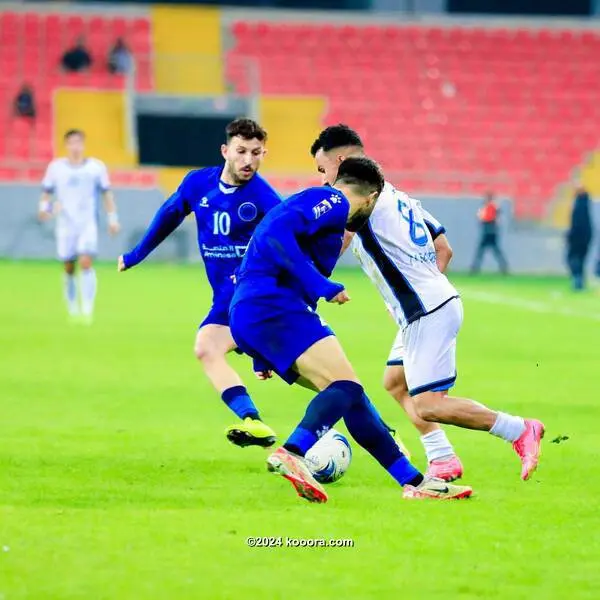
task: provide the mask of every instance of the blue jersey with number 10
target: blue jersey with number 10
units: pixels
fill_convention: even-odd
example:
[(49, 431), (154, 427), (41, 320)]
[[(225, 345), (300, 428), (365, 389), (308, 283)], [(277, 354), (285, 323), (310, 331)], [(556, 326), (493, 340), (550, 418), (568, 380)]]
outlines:
[(221, 181), (222, 166), (192, 171), (186, 176), (177, 190), (161, 207), (140, 243), (130, 252), (124, 255), (125, 266), (129, 268), (139, 263), (173, 231), (181, 224), (185, 217), (193, 212), (196, 218), (199, 249), (204, 263), (209, 281), (216, 297), (230, 295), (233, 291), (231, 277), (241, 262), (254, 230), (268, 211), (281, 202), (280, 195), (257, 173), (245, 185), (231, 186)]
[(191, 172), (184, 180), (174, 197), (189, 211), (194, 211), (196, 218), (199, 249), (204, 262), (209, 280), (213, 288), (224, 283), (229, 285), (229, 279), (241, 262), (253, 232), (267, 212), (281, 201), (276, 191), (258, 174), (254, 175), (250, 181), (241, 186), (230, 186), (220, 181), (221, 168), (210, 168)]

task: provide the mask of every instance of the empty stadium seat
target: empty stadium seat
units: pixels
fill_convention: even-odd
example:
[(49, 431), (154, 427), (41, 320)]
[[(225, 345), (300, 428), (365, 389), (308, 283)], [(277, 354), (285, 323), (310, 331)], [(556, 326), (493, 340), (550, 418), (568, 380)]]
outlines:
[(247, 75), (241, 66), (243, 59), (252, 58), (259, 63), (262, 94), (323, 94), (329, 100), (326, 124), (346, 122), (360, 131), (369, 149), (397, 182), (411, 192), (465, 193), (480, 194), (490, 187), (515, 199), (518, 217), (541, 217), (557, 186), (566, 180), (585, 155), (597, 145), (600, 128), (600, 65), (596, 59), (600, 50), (600, 32), (498, 27), (335, 25), (328, 23), (234, 22), (231, 30), (236, 46), (228, 53), (226, 73), (233, 87), (244, 93), (248, 91)]
[[(108, 74), (106, 65), (109, 50), (118, 37), (123, 37), (137, 60), (136, 87), (144, 92), (153, 88), (151, 56), (151, 28), (149, 18), (113, 17), (96, 14), (79, 15), (62, 13), (51, 14), (3, 11), (0, 15), (0, 60), (2, 67), (0, 78), (0, 101), (8, 107), (4, 117), (0, 117), (0, 163), (13, 164), (23, 161), (30, 163), (49, 160), (52, 155), (52, 112), (50, 108), (53, 90), (61, 86), (83, 88), (122, 89), (125, 84), (124, 77)], [(82, 34), (94, 61), (89, 73), (61, 73), (60, 60), (64, 51)], [(11, 117), (12, 102), (18, 89), (24, 82), (31, 84), (34, 90), (37, 109), (35, 124)], [(0, 168), (0, 179), (31, 178), (40, 167), (15, 167)]]

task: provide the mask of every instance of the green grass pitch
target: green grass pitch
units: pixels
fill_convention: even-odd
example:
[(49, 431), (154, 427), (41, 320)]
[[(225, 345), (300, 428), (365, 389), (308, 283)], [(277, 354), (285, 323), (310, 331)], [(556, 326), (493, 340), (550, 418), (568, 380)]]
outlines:
[[(0, 340), (0, 599), (33, 599), (285, 599), (296, 597), (367, 599), (408, 598), (598, 598), (600, 586), (598, 524), (600, 423), (600, 297), (592, 292), (577, 296), (570, 293), (565, 279), (455, 278), (465, 302), (465, 323), (459, 339), (459, 378), (455, 392), (513, 413), (542, 418), (547, 426), (541, 466), (531, 482), (520, 482), (518, 460), (508, 445), (484, 433), (448, 429), (466, 468), (464, 481), (474, 486), (475, 499), (451, 503), (405, 502), (391, 478), (355, 444), (353, 464), (344, 479), (329, 487), (330, 502), (313, 506), (296, 497), (288, 483), (265, 472), (265, 450), (229, 446), (222, 431), (233, 419), (205, 380), (192, 354), (193, 336), (211, 297), (200, 266), (145, 265), (121, 275), (110, 265), (100, 266), (96, 322), (92, 327), (68, 326), (62, 306), (60, 268), (57, 264), (2, 262), (0, 266)], [(345, 306), (323, 306), (322, 314), (334, 328), (375, 404), (387, 420), (398, 425), (419, 466), (425, 466), (418, 437), (381, 386), (382, 369), (396, 329), (376, 293), (359, 272), (340, 271), (336, 278), (346, 283), (353, 301)], [(284, 438), (303, 412), (310, 395), (277, 381), (255, 382), (248, 359), (233, 357), (265, 418)], [(248, 548), (247, 536), (353, 539), (352, 548)], [(562, 444), (550, 443), (559, 436), (569, 436)]]

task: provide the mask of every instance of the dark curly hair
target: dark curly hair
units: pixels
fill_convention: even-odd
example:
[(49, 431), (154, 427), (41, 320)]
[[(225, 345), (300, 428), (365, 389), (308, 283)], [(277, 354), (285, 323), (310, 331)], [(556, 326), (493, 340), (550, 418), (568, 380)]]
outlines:
[(339, 124), (328, 127), (322, 131), (311, 147), (311, 153), (313, 158), (320, 149), (327, 152), (333, 149), (348, 146), (354, 146), (363, 148), (363, 143), (358, 133), (345, 124)]
[(336, 183), (356, 186), (356, 187), (363, 196), (375, 192), (379, 195), (383, 189), (385, 182), (384, 176), (380, 167), (376, 162), (369, 158), (365, 157), (349, 157), (340, 164), (337, 176)]
[(228, 124), (225, 131), (227, 142), (230, 142), (233, 137), (240, 137), (246, 140), (256, 139), (261, 142), (266, 142), (267, 138), (267, 132), (254, 120), (247, 118), (238, 118)]

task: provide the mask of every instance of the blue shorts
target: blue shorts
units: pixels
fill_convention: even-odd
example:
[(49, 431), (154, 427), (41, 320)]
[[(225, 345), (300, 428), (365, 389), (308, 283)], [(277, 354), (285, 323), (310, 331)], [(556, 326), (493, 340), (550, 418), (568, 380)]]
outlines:
[[(220, 325), (230, 327), (229, 318), (229, 303), (226, 304), (222, 303), (214, 303), (211, 307), (205, 318), (197, 328), (200, 329), (207, 325)], [(234, 348), (234, 352), (237, 354), (242, 355), (243, 351), (238, 348)]]
[(291, 386), (297, 379), (299, 375), (292, 368), (297, 359), (309, 348), (319, 340), (334, 335), (333, 331), (323, 323), (317, 314), (301, 303), (290, 303), (285, 307), (268, 300), (243, 301), (233, 307), (230, 314), (230, 327), (235, 342), (242, 351), (252, 357), (264, 368), (272, 370)]
[(219, 303), (213, 303), (208, 313), (199, 326), (199, 329), (210, 324), (221, 325), (229, 327), (229, 303), (217, 302)]
[(210, 310), (200, 325), (199, 329), (209, 324), (226, 326), (229, 327), (229, 311), (234, 291), (233, 285), (223, 285), (222, 289), (216, 288), (213, 294), (213, 301)]

